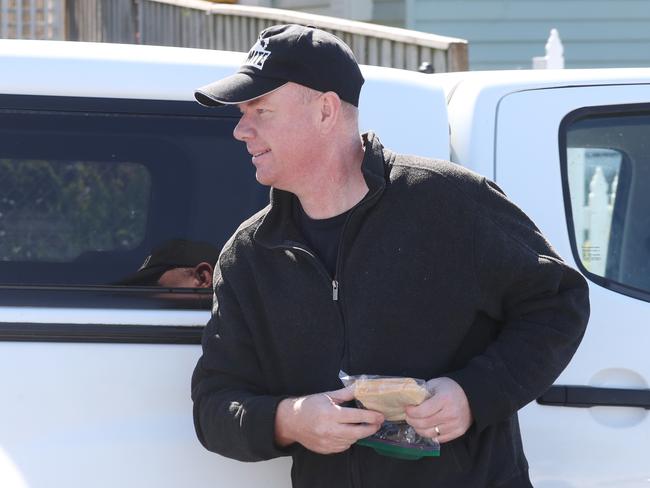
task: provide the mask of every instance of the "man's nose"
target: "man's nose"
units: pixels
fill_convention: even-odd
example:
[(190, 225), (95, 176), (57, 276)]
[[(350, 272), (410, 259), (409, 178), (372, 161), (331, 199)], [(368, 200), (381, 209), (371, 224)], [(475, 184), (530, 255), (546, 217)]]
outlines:
[(245, 115), (242, 116), (234, 129), (233, 134), (235, 138), (240, 141), (245, 141), (251, 138), (253, 134), (253, 130), (247, 119)]

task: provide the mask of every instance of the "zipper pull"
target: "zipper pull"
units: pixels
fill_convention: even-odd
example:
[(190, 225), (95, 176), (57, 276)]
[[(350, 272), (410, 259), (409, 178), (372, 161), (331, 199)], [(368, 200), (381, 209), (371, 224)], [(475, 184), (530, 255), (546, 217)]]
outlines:
[(334, 280), (332, 282), (332, 297), (333, 301), (338, 301), (338, 291), (339, 285), (338, 281)]

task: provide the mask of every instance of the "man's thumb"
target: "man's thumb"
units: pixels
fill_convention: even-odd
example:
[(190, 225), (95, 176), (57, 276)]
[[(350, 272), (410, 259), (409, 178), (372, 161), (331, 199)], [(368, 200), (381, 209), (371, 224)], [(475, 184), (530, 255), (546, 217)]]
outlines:
[(337, 405), (354, 399), (354, 390), (353, 386), (349, 386), (336, 390), (325, 393), (327, 397), (331, 399), (331, 401)]

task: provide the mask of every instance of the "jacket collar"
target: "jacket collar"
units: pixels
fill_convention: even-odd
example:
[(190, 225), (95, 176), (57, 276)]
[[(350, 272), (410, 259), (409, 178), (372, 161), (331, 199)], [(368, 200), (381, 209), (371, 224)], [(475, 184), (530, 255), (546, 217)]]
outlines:
[[(254, 240), (262, 246), (270, 248), (287, 245), (292, 242), (298, 242), (302, 239), (300, 233), (293, 223), (292, 214), (292, 193), (272, 188), (270, 194), (270, 208), (254, 232)], [(365, 197), (360, 203), (362, 205), (368, 201), (373, 203), (386, 186), (386, 178), (384, 149), (378, 137), (372, 132), (368, 132), (362, 135), (365, 151), (362, 163), (362, 172), (369, 190)]]

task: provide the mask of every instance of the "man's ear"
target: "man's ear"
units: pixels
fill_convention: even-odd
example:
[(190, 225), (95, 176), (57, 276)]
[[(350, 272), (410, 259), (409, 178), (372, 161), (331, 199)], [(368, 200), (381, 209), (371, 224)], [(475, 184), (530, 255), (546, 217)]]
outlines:
[(325, 92), (320, 97), (320, 122), (321, 130), (326, 133), (331, 131), (336, 124), (340, 115), (341, 107), (341, 101), (338, 95), (333, 92)]
[(213, 268), (208, 262), (202, 262), (195, 266), (193, 272), (193, 277), (195, 284), (195, 288), (211, 288), (212, 284)]

